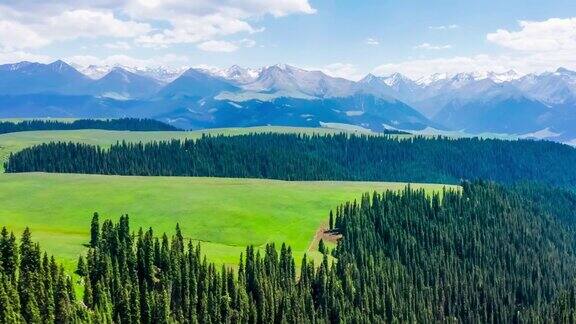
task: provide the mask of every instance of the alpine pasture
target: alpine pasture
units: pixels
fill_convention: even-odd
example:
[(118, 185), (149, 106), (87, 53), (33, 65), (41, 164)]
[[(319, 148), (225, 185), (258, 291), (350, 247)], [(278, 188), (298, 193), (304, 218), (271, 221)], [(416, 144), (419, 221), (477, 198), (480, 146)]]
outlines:
[[(211, 261), (232, 265), (237, 263), (241, 252), (249, 245), (260, 247), (273, 242), (279, 245), (284, 242), (292, 247), (298, 261), (305, 252), (317, 253), (308, 249), (318, 228), (327, 222), (329, 211), (344, 201), (358, 199), (366, 192), (404, 189), (404, 183), (356, 182), (294, 182), (253, 179), (172, 177), (139, 177), (63, 174), (24, 173), (20, 174), (0, 174), (0, 218), (1, 224), (16, 232), (22, 232), (26, 226), (30, 227), (34, 238), (45, 249), (66, 264), (69, 269), (73, 269), (75, 262), (89, 240), (90, 221), (94, 212), (98, 212), (101, 219), (116, 219), (123, 214), (128, 214), (134, 231), (143, 228), (153, 227), (157, 235), (174, 233), (175, 224), (179, 224), (185, 237), (201, 243), (203, 251)], [(429, 192), (442, 190), (443, 185), (416, 184), (412, 188), (423, 188)]]

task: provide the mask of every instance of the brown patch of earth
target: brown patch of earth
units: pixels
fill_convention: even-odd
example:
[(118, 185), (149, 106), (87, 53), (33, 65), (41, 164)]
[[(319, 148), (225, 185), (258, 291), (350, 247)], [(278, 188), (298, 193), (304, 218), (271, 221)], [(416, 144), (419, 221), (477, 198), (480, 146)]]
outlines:
[(321, 239), (325, 242), (328, 242), (336, 244), (338, 240), (342, 238), (342, 235), (329, 230), (327, 221), (320, 226), (316, 232), (314, 237), (308, 248), (308, 251), (318, 251), (318, 244)]

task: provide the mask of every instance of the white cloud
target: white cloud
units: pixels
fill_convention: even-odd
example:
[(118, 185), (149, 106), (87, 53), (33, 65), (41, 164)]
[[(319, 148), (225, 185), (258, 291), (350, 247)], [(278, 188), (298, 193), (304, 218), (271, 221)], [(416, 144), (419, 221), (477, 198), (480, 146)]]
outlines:
[(150, 32), (152, 27), (149, 24), (132, 21), (125, 21), (116, 18), (112, 12), (103, 12), (88, 10), (73, 10), (64, 12), (59, 15), (48, 18), (46, 25), (42, 24), (38, 27), (43, 27), (49, 29), (45, 32), (40, 32), (49, 38), (52, 33), (55, 39), (74, 39), (80, 37), (93, 37), (104, 36), (118, 38), (126, 38), (135, 37)]
[(241, 39), (241, 40), (237, 42), (240, 46), (248, 48), (251, 48), (255, 46), (256, 44), (256, 42), (254, 40), (245, 38), (246, 39)]
[(447, 30), (458, 29), (459, 27), (460, 26), (455, 24), (451, 24), (449, 25), (445, 25), (433, 26), (429, 26), (428, 29), (433, 30)]
[(211, 40), (198, 44), (198, 48), (204, 51), (215, 52), (233, 52), (237, 50), (238, 46), (230, 42), (225, 41), (221, 41)]
[(266, 0), (245, 0), (241, 1), (225, 1), (229, 3), (235, 3), (248, 12), (256, 12), (260, 14), (270, 14), (276, 17), (280, 17), (295, 13), (313, 14), (317, 11), (309, 4), (308, 0), (278, 0), (274, 1)]
[(107, 43), (103, 46), (109, 49), (125, 51), (131, 49), (131, 45), (129, 43), (121, 41), (117, 41), (119, 42)]
[(316, 11), (307, 0), (183, 0), (82, 0), (35, 1), (4, 0), (0, 5), (0, 48), (38, 48), (57, 41), (86, 37), (93, 38), (101, 37), (130, 39), (143, 46), (164, 47), (181, 43), (203, 43), (209, 41), (218, 41), (219, 37), (245, 33), (255, 33), (264, 29), (253, 25), (261, 16), (270, 15), (274, 17), (281, 17), (293, 14), (314, 14)]
[(485, 55), (480, 55), (473, 57), (456, 57), (448, 58), (426, 59), (412, 60), (395, 63), (389, 63), (381, 65), (375, 68), (373, 72), (378, 75), (388, 75), (397, 72), (404, 74), (412, 78), (416, 78), (436, 73), (447, 73), (470, 72), (479, 70), (483, 70), (494, 63), (493, 58)]
[(374, 38), (370, 38), (372, 37), (366, 39), (365, 44), (369, 45), (376, 46), (380, 44), (378, 40)]
[(213, 52), (233, 52), (237, 50), (242, 47), (249, 48), (255, 47), (256, 43), (254, 40), (245, 38), (237, 41), (222, 41), (212, 40), (204, 42), (198, 44), (198, 48), (204, 51)]
[[(490, 71), (499, 72), (504, 72), (512, 69), (522, 73), (537, 73), (554, 70), (561, 66), (570, 69), (576, 69), (576, 18), (561, 19), (556, 17), (541, 22), (525, 21), (519, 21), (520, 31), (511, 31), (500, 29), (495, 32), (486, 35), (487, 40), (502, 47), (508, 51), (501, 54), (483, 54), (468, 56), (449, 57), (426, 59), (418, 59), (382, 64), (374, 69), (374, 73), (384, 75), (396, 72), (400, 72), (414, 78), (425, 76), (435, 73), (486, 72)], [(432, 49), (433, 45), (423, 43), (418, 48)], [(433, 29), (450, 29), (449, 26), (438, 26)]]
[(434, 50), (438, 50), (449, 49), (453, 47), (450, 45), (433, 45), (429, 43), (423, 43), (414, 47), (414, 49)]
[(279, 0), (275, 1), (263, 0), (181, 0), (161, 1), (157, 0), (137, 1), (132, 0), (125, 10), (132, 16), (147, 19), (159, 20), (169, 22), (170, 26), (138, 38), (137, 43), (147, 46), (162, 47), (180, 43), (198, 43), (210, 41), (217, 41), (219, 37), (245, 33), (256, 33), (265, 29), (253, 26), (252, 22), (257, 20), (256, 18), (266, 15), (271, 15), (275, 17), (280, 17), (292, 14), (313, 14), (317, 11), (309, 4), (308, 0)]
[(46, 45), (50, 43), (50, 41), (44, 38), (30, 28), (17, 22), (12, 21), (0, 20), (0, 49), (4, 48), (8, 50), (28, 48), (38, 48)]
[(517, 54), (490, 55), (460, 56), (455, 57), (411, 60), (394, 63), (382, 64), (374, 69), (373, 73), (380, 75), (388, 75), (395, 72), (399, 72), (412, 78), (416, 78), (433, 74), (434, 73), (445, 73), (452, 74), (462, 72), (486, 72), (490, 71), (499, 72), (504, 72), (512, 69), (522, 73), (537, 73), (554, 70), (561, 66), (570, 69), (576, 69), (576, 56), (568, 52), (558, 52), (556, 53), (535, 53), (527, 55)]
[(177, 22), (173, 29), (165, 29), (159, 32), (154, 33), (142, 36), (136, 39), (136, 42), (148, 46), (164, 46), (181, 43), (195, 43), (213, 40), (218, 37), (231, 35), (241, 33), (255, 33), (262, 30), (254, 28), (248, 23), (240, 19), (219, 14), (214, 15), (190, 17)]
[(37, 62), (44, 63), (49, 63), (55, 60), (49, 56), (45, 55), (40, 55), (22, 51), (4, 51), (0, 50), (0, 64), (15, 63), (23, 61)]
[(186, 65), (190, 62), (187, 57), (173, 54), (168, 54), (150, 59), (143, 59), (125, 55), (113, 55), (102, 58), (90, 55), (78, 55), (65, 58), (64, 61), (82, 66), (97, 65), (103, 65), (114, 66), (118, 65), (134, 67), (138, 67), (173, 66), (179, 66)]
[(351, 80), (360, 80), (363, 76), (358, 70), (354, 64), (344, 63), (334, 63), (325, 66), (319, 70), (330, 76), (343, 78)]
[(52, 16), (19, 17), (23, 22), (18, 21), (18, 16), (4, 10), (0, 10), (0, 47), (7, 49), (39, 48), (57, 41), (78, 39), (82, 37), (91, 38), (102, 36), (118, 38), (128, 38), (147, 33), (152, 29), (149, 24), (117, 19), (111, 12), (105, 12), (86, 10), (77, 10), (65, 11)]
[(576, 50), (576, 17), (567, 19), (553, 18), (541, 22), (527, 21), (520, 21), (519, 24), (522, 30), (518, 31), (509, 31), (504, 29), (500, 29), (493, 33), (486, 34), (487, 40), (501, 46), (515, 50), (526, 51), (553, 51)]

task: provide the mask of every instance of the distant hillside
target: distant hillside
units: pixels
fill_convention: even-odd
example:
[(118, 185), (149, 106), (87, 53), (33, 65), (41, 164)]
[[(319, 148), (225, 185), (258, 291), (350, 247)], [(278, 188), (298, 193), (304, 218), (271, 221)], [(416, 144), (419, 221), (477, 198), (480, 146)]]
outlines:
[(4, 122), (0, 121), (0, 134), (28, 131), (53, 130), (67, 130), (90, 129), (116, 130), (137, 131), (176, 131), (178, 128), (156, 120), (148, 119), (125, 118), (119, 119), (95, 120), (92, 119), (80, 120), (75, 120), (71, 122), (64, 122), (49, 120), (35, 120), (16, 122)]
[(122, 100), (145, 98), (149, 98), (155, 94), (161, 89), (163, 85), (161, 82), (149, 77), (136, 74), (128, 71), (122, 68), (114, 68), (107, 74), (101, 78), (91, 83), (87, 88), (87, 92), (93, 95), (103, 97), (107, 97), (115, 99)]
[(0, 66), (0, 117), (32, 117), (113, 118), (126, 117), (157, 118), (181, 128), (230, 127), (274, 125), (316, 127), (331, 123), (344, 124), (376, 131), (395, 129), (414, 131), (428, 130), (441, 132), (452, 131), (470, 134), (494, 133), (524, 138), (545, 139), (576, 144), (576, 72), (561, 68), (556, 71), (522, 76), (515, 71), (478, 73), (438, 74), (414, 80), (398, 73), (387, 76), (377, 76), (370, 74), (358, 81), (334, 77), (320, 71), (312, 71), (284, 64), (278, 64), (255, 69), (236, 66), (224, 69), (212, 68), (195, 68), (183, 69), (98, 66), (78, 67), (85, 75), (61, 60), (50, 64), (24, 62)]
[(563, 144), (525, 140), (515, 141), (413, 137), (407, 139), (385, 136), (359, 136), (346, 134), (319, 136), (276, 134), (252, 134), (240, 136), (207, 136), (195, 141), (191, 140), (147, 143), (124, 143), (113, 145), (107, 151), (91, 145), (67, 143), (49, 143), (27, 148), (10, 156), (5, 168), (7, 172), (26, 172), (87, 173), (121, 175), (164, 176), (195, 176), (257, 178), (289, 180), (336, 180), (444, 183), (456, 184), (463, 180), (483, 179), (506, 183), (537, 181), (547, 184), (575, 188), (576, 184), (576, 149)]

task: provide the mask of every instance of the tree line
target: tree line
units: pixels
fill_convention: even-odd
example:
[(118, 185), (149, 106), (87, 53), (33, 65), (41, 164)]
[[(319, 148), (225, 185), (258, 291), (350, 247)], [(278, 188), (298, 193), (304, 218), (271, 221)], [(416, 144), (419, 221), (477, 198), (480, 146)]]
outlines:
[[(94, 215), (91, 222), (89, 250), (78, 260), (76, 272), (83, 283), (83, 296), (75, 299), (69, 278), (50, 261), (41, 261), (38, 247), (29, 243), (29, 231), (25, 232), (19, 250), (12, 235), (2, 235), (0, 242), (3, 263), (0, 290), (0, 319), (16, 319), (12, 322), (36, 322), (38, 313), (44, 322), (145, 323), (313, 323), (483, 322), (502, 323), (568, 322), (576, 320), (576, 289), (573, 283), (576, 275), (576, 227), (556, 217), (556, 212), (576, 208), (574, 193), (565, 191), (566, 198), (551, 201), (549, 205), (539, 205), (537, 197), (549, 196), (550, 190), (538, 195), (541, 187), (526, 185), (508, 188), (490, 182), (463, 183), (461, 191), (448, 189), (432, 195), (407, 187), (403, 191), (366, 194), (358, 201), (343, 203), (332, 212), (332, 230), (343, 236), (331, 254), (325, 249), (322, 263), (316, 264), (305, 256), (298, 268), (289, 247), (270, 244), (261, 248), (247, 247), (237, 269), (225, 267), (218, 269), (203, 256), (199, 246), (184, 238), (178, 224), (172, 236), (155, 234), (151, 228), (131, 232), (128, 216), (122, 216), (117, 224)], [(527, 191), (534, 193), (527, 197), (522, 194)]]
[(485, 179), (505, 183), (514, 183), (524, 181), (535, 181), (560, 186), (576, 186), (576, 149), (566, 145), (551, 142), (526, 140), (512, 141), (473, 138), (415, 137), (400, 140), (393, 136), (321, 135), (274, 134), (250, 134), (237, 136), (205, 136), (196, 140), (177, 140), (146, 143), (118, 143), (107, 149), (85, 144), (65, 143), (47, 143), (28, 148), (11, 155), (5, 166), (6, 172), (28, 172), (32, 171), (121, 175), (237, 177), (263, 178), (289, 180), (335, 180), (390, 181), (445, 183), (456, 184), (463, 180)]
[(118, 119), (81, 119), (68, 122), (53, 120), (26, 120), (18, 122), (0, 121), (0, 134), (27, 131), (56, 130), (69, 130), (94, 129), (128, 131), (175, 131), (180, 130), (173, 126), (154, 119), (126, 118)]

